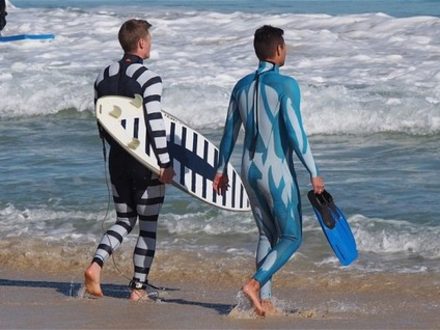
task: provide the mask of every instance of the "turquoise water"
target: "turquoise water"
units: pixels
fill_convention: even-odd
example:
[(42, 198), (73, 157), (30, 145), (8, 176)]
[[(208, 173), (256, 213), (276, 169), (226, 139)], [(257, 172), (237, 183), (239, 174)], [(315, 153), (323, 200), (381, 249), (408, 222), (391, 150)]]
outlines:
[[(440, 212), (437, 206), (440, 195), (440, 69), (439, 1), (261, 1), (257, 7), (253, 1), (155, 1), (132, 1), (130, 7), (121, 7), (117, 1), (14, 1), (5, 34), (24, 33), (30, 31), (56, 33), (53, 42), (25, 42), (0, 45), (0, 238), (6, 242), (47, 244), (47, 250), (58, 244), (95, 246), (104, 228), (114, 221), (113, 211), (106, 215), (109, 200), (101, 142), (98, 137), (93, 112), (93, 82), (100, 68), (121, 56), (115, 36), (122, 21), (135, 14), (153, 21), (153, 52), (148, 64), (164, 78), (164, 108), (219, 144), (230, 91), (236, 80), (255, 69), (256, 63), (252, 52), (251, 37), (255, 27), (268, 23), (285, 27), (289, 53), (283, 72), (298, 78), (302, 91), (303, 120), (309, 133), (315, 158), (337, 203), (344, 211), (354, 231), (361, 256), (352, 269), (363, 271), (424, 272), (440, 270)], [(252, 256), (256, 240), (256, 229), (250, 213), (230, 213), (209, 207), (170, 186), (159, 225), (159, 248), (180, 251), (215, 251), (230, 254), (231, 258), (243, 255)], [(337, 261), (331, 254), (306, 199), (309, 182), (302, 165), (297, 165), (304, 206), (304, 244), (300, 251), (300, 262), (317, 270), (338, 269)], [(239, 145), (232, 162), (239, 165)]]

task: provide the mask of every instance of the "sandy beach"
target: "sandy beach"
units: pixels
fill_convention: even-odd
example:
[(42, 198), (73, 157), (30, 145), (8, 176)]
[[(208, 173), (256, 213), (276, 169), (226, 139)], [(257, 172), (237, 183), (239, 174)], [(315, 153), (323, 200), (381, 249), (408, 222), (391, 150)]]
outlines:
[[(213, 271), (200, 273), (179, 272), (172, 268), (173, 257), (162, 251), (158, 256), (154, 270), (149, 278), (152, 283), (168, 290), (161, 291), (159, 300), (134, 303), (127, 300), (128, 295), (127, 280), (117, 272), (110, 261), (104, 273), (103, 284), (104, 298), (94, 299), (77, 297), (82, 283), (82, 272), (85, 264), (76, 265), (70, 272), (63, 267), (57, 270), (43, 271), (37, 267), (9, 267), (0, 271), (0, 329), (245, 329), (440, 329), (440, 277), (439, 273), (427, 274), (397, 274), (375, 273), (367, 275), (348, 273), (319, 274), (304, 271), (288, 276), (282, 272), (275, 280), (274, 292), (277, 306), (283, 311), (282, 315), (258, 318), (248, 308), (247, 301), (237, 292), (253, 262), (247, 259), (240, 268), (228, 273), (212, 267)], [(193, 265), (198, 266), (196, 256)]]

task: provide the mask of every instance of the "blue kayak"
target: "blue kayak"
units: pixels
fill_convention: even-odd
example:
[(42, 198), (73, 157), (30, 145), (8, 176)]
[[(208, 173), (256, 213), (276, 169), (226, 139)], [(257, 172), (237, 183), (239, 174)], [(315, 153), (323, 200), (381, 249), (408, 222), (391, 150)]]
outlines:
[(0, 36), (0, 42), (10, 42), (24, 40), (51, 40), (55, 38), (55, 34), (18, 34), (16, 35), (4, 36)]

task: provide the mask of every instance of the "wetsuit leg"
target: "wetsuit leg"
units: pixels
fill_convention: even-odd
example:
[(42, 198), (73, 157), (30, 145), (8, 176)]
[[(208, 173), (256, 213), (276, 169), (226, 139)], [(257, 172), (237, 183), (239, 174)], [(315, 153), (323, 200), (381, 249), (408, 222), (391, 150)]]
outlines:
[[(271, 216), (267, 212), (267, 208), (261, 205), (258, 201), (254, 199), (254, 203), (251, 203), (252, 207), (254, 211), (254, 216), (259, 232), (259, 237), (257, 246), (256, 261), (256, 270), (260, 269), (264, 262), (266, 257), (270, 252), (275, 244), (278, 238), (278, 233), (276, 227), (273, 222)], [(272, 278), (269, 278), (265, 284), (262, 284), (260, 291), (260, 298), (264, 300), (271, 299), (272, 295)]]
[(96, 251), (93, 261), (97, 262), (102, 267), (105, 262), (108, 258), (120, 245), (125, 237), (131, 232), (137, 221), (137, 214), (134, 202), (132, 198), (132, 191), (125, 175), (122, 175), (112, 179), (113, 199), (116, 211), (117, 218), (116, 222), (104, 235)]
[[(256, 269), (258, 270), (263, 263), (265, 258), (277, 241), (278, 239), (278, 229), (273, 221), (267, 204), (265, 199), (260, 197), (261, 195), (258, 188), (257, 190), (255, 184), (251, 184), (246, 180), (244, 180), (254, 218), (259, 232), (259, 236), (256, 253)], [(260, 289), (260, 299), (270, 299), (272, 296), (272, 282), (270, 278)], [(259, 171), (255, 167), (251, 167), (251, 174), (260, 177)], [(247, 178), (249, 175), (243, 175), (242, 178)]]
[(146, 282), (155, 253), (157, 224), (158, 216), (164, 200), (165, 189), (165, 185), (159, 181), (158, 176), (153, 174), (147, 189), (142, 192), (137, 202), (137, 212), (139, 216), (139, 223), (140, 231), (139, 235), (133, 256), (134, 266), (134, 275), (133, 280), (144, 283)]
[[(260, 268), (265, 258), (270, 251), (272, 247), (268, 240), (267, 236), (260, 234), (260, 235), (257, 248), (256, 261), (257, 261), (256, 265), (256, 269)], [(272, 280), (270, 279), (261, 287), (260, 292), (260, 298), (264, 300), (266, 300), (271, 299), (272, 295)]]
[[(271, 279), (273, 274), (277, 272), (289, 259), (292, 255), (300, 246), (302, 237), (302, 232), (300, 208), (298, 190), (296, 182), (294, 178), (286, 176), (281, 186), (275, 187), (273, 183), (270, 179), (266, 182), (262, 178), (261, 172), (252, 163), (249, 169), (247, 178), (252, 191), (252, 195), (256, 198), (261, 209), (261, 216), (255, 219), (261, 219), (261, 226), (264, 232), (272, 243), (272, 248), (259, 263), (260, 266), (254, 276), (262, 287)], [(287, 188), (289, 199), (287, 204), (285, 198)], [(269, 171), (267, 178), (273, 177)]]
[(117, 249), (124, 239), (132, 230), (137, 222), (138, 214), (137, 205), (150, 183), (152, 173), (144, 167), (132, 157), (121, 151), (116, 147), (112, 147), (109, 156), (109, 169), (113, 192), (113, 197), (117, 218), (116, 222), (104, 235), (98, 247), (93, 261), (97, 262), (101, 267), (110, 255)]

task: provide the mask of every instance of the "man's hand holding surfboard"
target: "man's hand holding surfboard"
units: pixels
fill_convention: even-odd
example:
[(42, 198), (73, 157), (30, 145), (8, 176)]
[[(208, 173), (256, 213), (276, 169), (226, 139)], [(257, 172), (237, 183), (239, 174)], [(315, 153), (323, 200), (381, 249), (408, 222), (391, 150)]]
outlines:
[(228, 174), (217, 173), (214, 179), (213, 184), (213, 188), (215, 192), (219, 195), (223, 195), (228, 189), (229, 185), (229, 179), (227, 175)]

